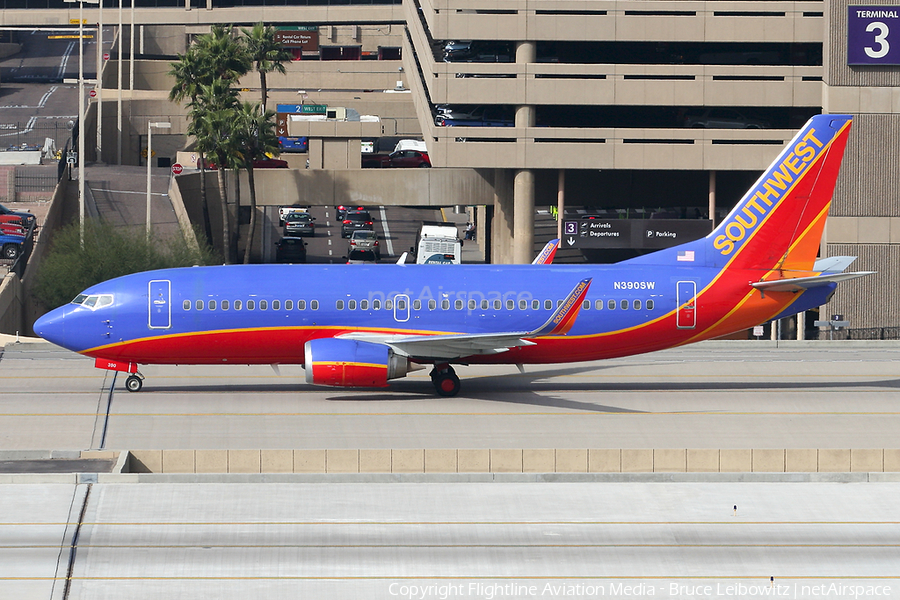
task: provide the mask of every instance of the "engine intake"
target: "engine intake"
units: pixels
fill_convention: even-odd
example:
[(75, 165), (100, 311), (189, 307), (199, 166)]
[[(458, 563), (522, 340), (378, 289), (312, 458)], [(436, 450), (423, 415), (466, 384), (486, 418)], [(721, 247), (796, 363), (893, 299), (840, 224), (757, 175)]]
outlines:
[(305, 360), (304, 365), (307, 383), (318, 385), (341, 387), (386, 387), (388, 380), (403, 377), (412, 370), (416, 370), (417, 365), (410, 363), (407, 358), (396, 354), (389, 347), (374, 343), (332, 338), (309, 340), (305, 345)]

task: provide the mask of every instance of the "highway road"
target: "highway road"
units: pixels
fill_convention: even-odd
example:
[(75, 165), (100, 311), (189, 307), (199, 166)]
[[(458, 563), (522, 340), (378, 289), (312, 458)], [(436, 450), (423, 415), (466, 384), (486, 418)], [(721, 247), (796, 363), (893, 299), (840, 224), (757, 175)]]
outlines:
[(147, 366), (141, 370), (147, 377), (142, 392), (128, 393), (120, 376), (110, 397), (113, 374), (93, 368), (93, 361), (46, 343), (8, 344), (0, 360), (0, 449), (58, 449), (465, 448), (895, 448), (900, 422), (900, 345), (782, 344), (778, 349), (766, 342), (710, 342), (687, 348), (602, 362), (527, 367), (523, 375), (512, 366), (461, 366), (462, 392), (453, 399), (435, 397), (426, 369), (375, 391), (309, 387), (300, 366), (282, 365), (277, 375), (269, 366)]

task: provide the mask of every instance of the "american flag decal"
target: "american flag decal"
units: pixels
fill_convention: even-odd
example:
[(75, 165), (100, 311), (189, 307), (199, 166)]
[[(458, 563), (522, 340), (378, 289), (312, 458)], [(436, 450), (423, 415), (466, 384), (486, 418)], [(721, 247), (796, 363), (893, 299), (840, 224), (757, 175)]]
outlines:
[(695, 253), (692, 249), (687, 251), (679, 251), (677, 257), (677, 261), (682, 262), (693, 262), (695, 259)]

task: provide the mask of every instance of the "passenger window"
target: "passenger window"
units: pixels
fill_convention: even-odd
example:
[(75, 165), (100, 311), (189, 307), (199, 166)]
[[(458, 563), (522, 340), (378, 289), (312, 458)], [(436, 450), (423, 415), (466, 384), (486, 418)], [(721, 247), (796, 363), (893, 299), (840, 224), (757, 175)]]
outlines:
[(494, 310), (499, 310), (502, 308), (502, 304), (500, 300), (494, 300)]
[(620, 302), (620, 306), (622, 310), (627, 310), (629, 304), (627, 300), (621, 300)]
[(289, 300), (285, 301), (285, 309), (291, 311), (289, 310), (293, 310), (293, 302), (292, 300)]
[(259, 309), (262, 310), (267, 310), (268, 306), (268, 304), (266, 300), (260, 300), (259, 303)]
[(237, 300), (235, 301), (234, 302), (234, 310), (241, 310), (242, 308), (242, 302), (241, 300)]
[(381, 304), (380, 300), (375, 299), (377, 300), (373, 300), (372, 306), (373, 310), (378, 310), (381, 308)]
[(413, 308), (413, 310), (420, 310), (421, 308), (421, 301), (417, 299), (418, 300), (414, 300), (412, 304)]
[(207, 302), (207, 306), (209, 310), (215, 310), (216, 308), (217, 302), (214, 300), (210, 300)]
[(589, 300), (584, 300), (582, 304), (582, 308), (585, 310), (589, 310), (590, 308), (590, 304), (591, 304)]
[(342, 300), (337, 300), (336, 303), (336, 309), (339, 310), (343, 310), (344, 308), (344, 301)]
[(203, 300), (196, 300), (195, 302), (195, 306), (196, 310), (201, 310), (204, 308), (204, 304)]
[(486, 310), (489, 308), (489, 304), (488, 300), (482, 300), (481, 303), (481, 308), (482, 310)]
[(305, 310), (306, 308), (306, 301), (304, 300), (298, 300), (297, 302), (297, 306), (298, 310)]
[(595, 309), (598, 310), (602, 310), (603, 306), (603, 301), (598, 299), (598, 300), (595, 301)]
[(544, 309), (547, 310), (552, 310), (552, 301), (550, 300), (545, 300), (544, 303)]
[(248, 300), (246, 304), (247, 309), (250, 310), (254, 310), (255, 308), (255, 301), (253, 300)]
[(607, 305), (609, 310), (614, 310), (616, 307), (616, 301), (612, 299), (609, 299)]
[(428, 301), (428, 309), (431, 310), (435, 310), (436, 308), (436, 301), (432, 299)]
[(642, 302), (639, 299), (635, 299), (632, 304), (634, 310), (640, 310)]
[(449, 310), (450, 308), (450, 301), (447, 299), (443, 299), (441, 303), (441, 306), (442, 310)]
[(386, 300), (385, 303), (385, 310), (393, 310), (393, 301), (391, 300)]
[(456, 310), (461, 310), (463, 307), (463, 302), (460, 298), (454, 301), (454, 306)]
[(355, 310), (357, 305), (357, 302), (354, 300), (350, 300), (348, 303), (348, 308), (351, 310)]
[(184, 300), (183, 303), (183, 310), (187, 311), (190, 310), (191, 306), (191, 301), (189, 300)]
[(367, 310), (368, 308), (368, 302), (367, 300), (363, 300), (359, 302), (359, 306), (361, 310)]
[(519, 309), (522, 310), (526, 310), (528, 306), (528, 304), (526, 300), (520, 300), (519, 303)]
[(563, 301), (564, 300), (560, 299), (556, 301), (556, 307), (558, 308), (562, 305)]
[(310, 306), (311, 310), (318, 310), (319, 306), (319, 304), (318, 300), (313, 300), (310, 302)]
[(273, 300), (272, 305), (272, 309), (275, 310), (280, 310), (280, 301), (278, 300)]
[(534, 310), (538, 310), (540, 307), (540, 302), (537, 300), (533, 300), (532, 303), (532, 309)]
[(649, 310), (653, 310), (654, 308), (654, 300), (651, 299), (646, 301), (646, 309)]
[(469, 310), (473, 310), (476, 308), (477, 304), (475, 300), (474, 299), (470, 299), (467, 304), (468, 304), (468, 308)]
[(398, 299), (397, 302), (397, 310), (403, 311), (407, 310), (407, 306), (406, 301), (405, 299)]
[(224, 310), (228, 310), (229, 308), (229, 302), (228, 300), (225, 300), (221, 301), (221, 309)]
[(511, 311), (512, 310), (515, 308), (515, 304), (513, 300), (507, 300), (506, 303), (506, 309)]

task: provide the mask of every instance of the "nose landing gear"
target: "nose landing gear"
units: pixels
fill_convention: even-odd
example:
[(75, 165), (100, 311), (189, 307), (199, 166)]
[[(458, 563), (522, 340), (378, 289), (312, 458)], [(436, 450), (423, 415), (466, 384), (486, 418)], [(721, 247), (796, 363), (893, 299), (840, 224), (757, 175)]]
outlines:
[(126, 389), (130, 392), (137, 392), (142, 389), (143, 381), (144, 376), (139, 373), (132, 374), (126, 379), (125, 384)]
[(461, 387), (459, 378), (450, 364), (438, 365), (436, 364), (430, 374), (432, 382), (438, 395), (446, 397), (451, 397), (456, 396), (459, 392)]

